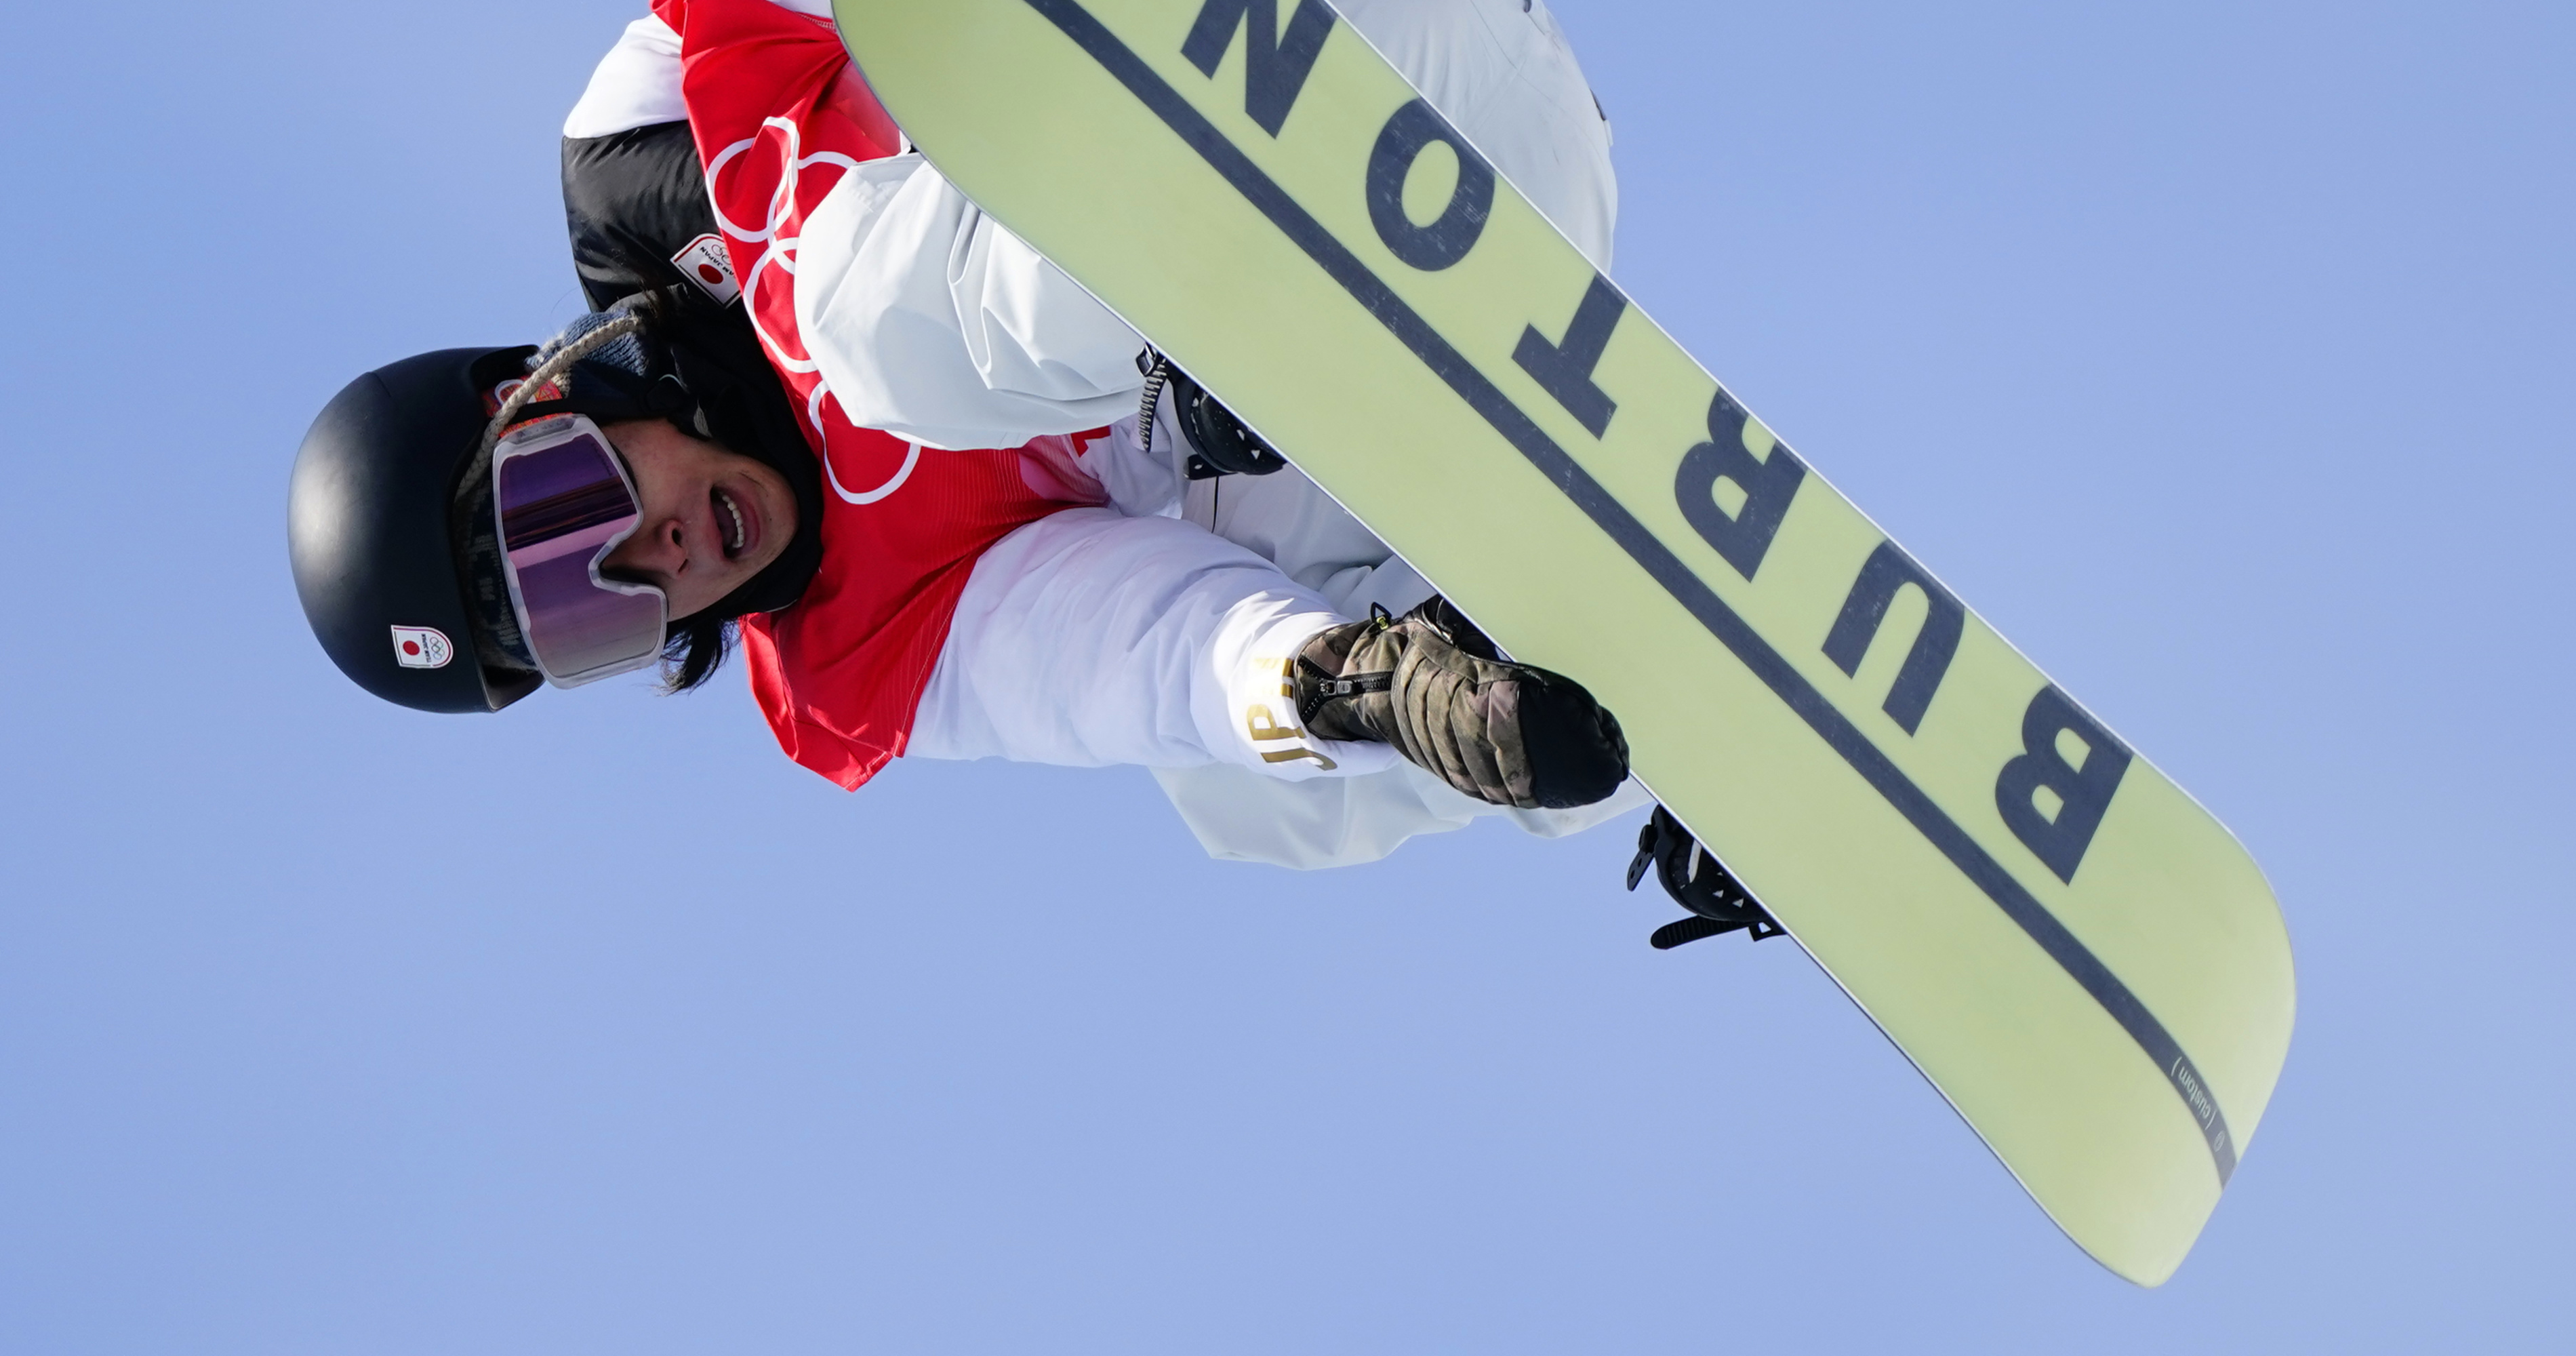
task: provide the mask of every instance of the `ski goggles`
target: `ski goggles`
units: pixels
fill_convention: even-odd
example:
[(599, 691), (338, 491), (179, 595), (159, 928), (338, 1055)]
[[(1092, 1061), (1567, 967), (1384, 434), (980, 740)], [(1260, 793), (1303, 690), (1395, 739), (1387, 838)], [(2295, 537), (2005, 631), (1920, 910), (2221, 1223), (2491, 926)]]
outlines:
[(580, 415), (554, 415), (511, 428), (493, 446), (492, 477), (502, 562), (512, 604), (527, 647), (545, 679), (557, 687), (575, 687), (653, 664), (665, 640), (668, 601), (660, 588), (603, 577), (599, 565), (640, 525), (643, 505), (624, 464), (594, 420)]

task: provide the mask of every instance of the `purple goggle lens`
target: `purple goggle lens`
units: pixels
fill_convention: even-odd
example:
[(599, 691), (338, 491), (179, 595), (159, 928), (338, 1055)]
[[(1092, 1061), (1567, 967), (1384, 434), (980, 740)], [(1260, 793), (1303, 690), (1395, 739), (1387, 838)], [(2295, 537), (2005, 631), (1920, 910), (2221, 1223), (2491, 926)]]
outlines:
[(597, 566), (640, 522), (641, 505), (621, 463), (594, 421), (580, 416), (555, 416), (512, 430), (495, 445), (493, 468), (496, 510), (505, 572), (522, 632), (544, 677), (556, 686), (572, 687), (652, 664), (664, 641), (667, 602), (659, 588), (602, 578)]

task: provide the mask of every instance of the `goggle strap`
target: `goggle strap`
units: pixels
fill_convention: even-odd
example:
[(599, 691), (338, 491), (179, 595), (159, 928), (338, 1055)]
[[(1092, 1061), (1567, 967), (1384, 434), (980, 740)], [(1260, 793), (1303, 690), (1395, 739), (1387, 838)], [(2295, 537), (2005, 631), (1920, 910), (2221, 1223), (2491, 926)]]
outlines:
[(642, 330), (645, 324), (644, 317), (630, 312), (582, 334), (552, 355), (532, 373), (505, 399), (484, 432), (474, 464), (478, 468), (486, 468), (498, 441), (539, 392), (558, 382), (577, 362), (599, 348)]

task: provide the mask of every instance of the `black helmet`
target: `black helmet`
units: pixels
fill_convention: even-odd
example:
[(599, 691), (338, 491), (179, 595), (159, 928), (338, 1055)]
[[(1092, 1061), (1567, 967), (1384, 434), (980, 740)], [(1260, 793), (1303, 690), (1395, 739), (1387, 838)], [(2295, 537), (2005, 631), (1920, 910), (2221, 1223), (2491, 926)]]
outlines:
[[(342, 671), (367, 691), (400, 705), (433, 712), (497, 712), (544, 682), (518, 633), (492, 535), (488, 486), (464, 484), (481, 453), (503, 383), (527, 376), (535, 346), (441, 350), (404, 359), (358, 377), (327, 404), (302, 442), (289, 487), (289, 552), (299, 596), (319, 642)], [(799, 531), (778, 560), (708, 612), (722, 618), (782, 608), (800, 596), (820, 558), (821, 474), (785, 396), (738, 313), (703, 315), (645, 305), (646, 318), (665, 322), (575, 362), (560, 382), (562, 398), (528, 401), (524, 418), (576, 411), (602, 420), (666, 417), (684, 431), (761, 460), (784, 473), (799, 503)], [(631, 311), (623, 302), (617, 311), (582, 317), (557, 341), (560, 345)]]
[(363, 689), (397, 704), (433, 712), (497, 711), (533, 691), (542, 681), (532, 665), (490, 663), (455, 546), (454, 493), (467, 462), (475, 456), (488, 419), (483, 393), (524, 370), (533, 347), (445, 349), (404, 359), (359, 377), (330, 400), (302, 441), (289, 490), (289, 552), (299, 596), (316, 637), (334, 662)]

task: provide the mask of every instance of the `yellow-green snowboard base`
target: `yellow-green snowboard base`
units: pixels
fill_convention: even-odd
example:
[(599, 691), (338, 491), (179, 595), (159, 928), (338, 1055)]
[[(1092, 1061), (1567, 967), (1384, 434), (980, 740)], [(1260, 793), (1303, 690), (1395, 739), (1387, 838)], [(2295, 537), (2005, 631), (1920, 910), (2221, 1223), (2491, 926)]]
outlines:
[(1335, 22), (1319, 48), (1245, 39), (1246, 23), (1286, 20), (1285, 0), (836, 0), (842, 37), (894, 118), (958, 188), (1107, 303), (1385, 539), (1517, 658), (1573, 674), (1623, 720), (1641, 780), (1728, 865), (1943, 1093), (2046, 1211), (2084, 1249), (2123, 1277), (2153, 1286), (2176, 1269), (2212, 1211), (2275, 1086), (2293, 1023), (2293, 976), (2285, 929), (2260, 870), (2224, 827), (2063, 693), (1750, 415), (1477, 155), (1347, 23)]

